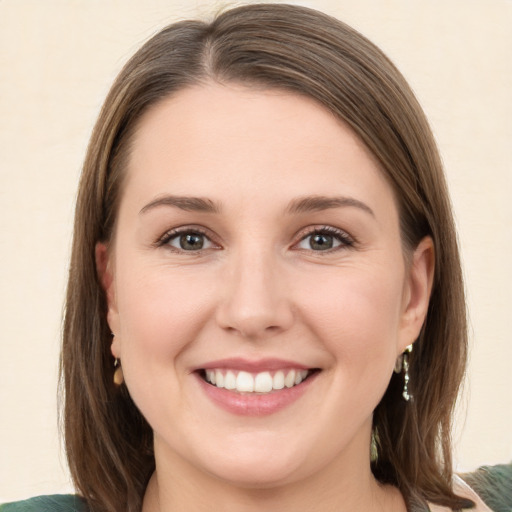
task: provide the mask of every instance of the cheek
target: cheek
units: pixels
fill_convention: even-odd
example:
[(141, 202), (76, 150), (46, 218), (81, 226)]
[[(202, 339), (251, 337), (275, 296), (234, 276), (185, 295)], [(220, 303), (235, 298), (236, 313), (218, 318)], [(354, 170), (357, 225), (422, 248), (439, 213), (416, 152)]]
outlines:
[(211, 307), (211, 300), (207, 292), (211, 288), (182, 272), (171, 271), (164, 266), (139, 266), (132, 264), (124, 274), (121, 266), (117, 277), (119, 285), (117, 289), (123, 357), (130, 355), (139, 358), (140, 365), (146, 362), (160, 362), (164, 359), (174, 358), (187, 344), (191, 342), (202, 327)]
[(361, 268), (357, 269), (343, 269), (338, 274), (334, 273), (324, 280), (316, 280), (314, 292), (303, 293), (302, 308), (302, 316), (328, 350), (347, 374), (371, 374), (381, 368), (387, 375), (389, 365), (393, 364), (396, 354), (402, 304), (402, 287), (403, 277), (397, 269)]
[[(164, 266), (138, 265), (132, 261), (123, 275), (123, 267), (119, 266), (117, 277), (119, 285), (117, 289), (121, 348), (121, 358), (126, 385), (132, 398), (153, 428), (164, 425), (172, 425), (175, 420), (171, 411), (180, 410), (184, 399), (182, 391), (186, 374), (182, 356), (198, 337), (199, 333), (210, 316), (211, 298), (204, 292), (212, 287), (198, 288), (198, 281), (190, 278), (186, 272), (174, 272)], [(164, 404), (172, 404), (172, 407), (164, 407)]]

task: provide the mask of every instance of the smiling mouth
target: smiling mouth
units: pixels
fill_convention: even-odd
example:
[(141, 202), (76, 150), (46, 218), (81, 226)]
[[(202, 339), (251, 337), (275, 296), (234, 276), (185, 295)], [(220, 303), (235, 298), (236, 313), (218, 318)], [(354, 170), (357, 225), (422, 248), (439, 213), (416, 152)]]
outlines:
[(253, 373), (245, 371), (221, 369), (203, 369), (198, 372), (201, 378), (209, 384), (217, 388), (225, 389), (237, 393), (267, 394), (285, 389), (289, 389), (299, 385), (320, 370), (315, 368), (306, 370), (300, 369), (291, 369)]

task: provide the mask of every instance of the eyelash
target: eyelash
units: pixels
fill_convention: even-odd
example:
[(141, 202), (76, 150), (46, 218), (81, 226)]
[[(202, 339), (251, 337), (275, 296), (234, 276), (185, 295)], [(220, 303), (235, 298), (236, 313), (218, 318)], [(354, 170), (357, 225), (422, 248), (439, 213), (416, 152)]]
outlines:
[[(338, 250), (351, 248), (355, 245), (356, 240), (344, 231), (330, 226), (322, 226), (303, 231), (300, 235), (300, 240), (293, 245), (295, 247), (310, 237), (317, 235), (326, 235), (335, 239), (340, 242), (339, 246), (333, 247), (328, 249), (316, 251), (312, 249), (301, 249), (299, 250), (309, 251), (317, 253), (330, 253)], [(180, 249), (170, 246), (169, 242), (178, 237), (187, 234), (203, 235), (211, 244), (218, 245), (205, 230), (199, 227), (191, 226), (186, 227), (173, 229), (167, 232), (155, 242), (155, 246), (160, 247), (166, 246), (175, 252), (194, 254), (198, 254), (202, 251), (208, 249), (190, 250)]]
[(166, 246), (175, 252), (185, 252), (191, 254), (198, 254), (202, 249), (196, 251), (192, 250), (188, 251), (170, 246), (169, 242), (174, 239), (178, 237), (186, 234), (190, 234), (201, 235), (211, 242), (212, 244), (217, 245), (216, 243), (212, 241), (211, 236), (202, 228), (194, 226), (188, 226), (186, 227), (173, 229), (164, 233), (164, 235), (158, 239), (155, 245), (158, 247), (162, 247)]
[(352, 248), (356, 243), (355, 239), (342, 230), (329, 226), (324, 226), (322, 227), (316, 227), (307, 231), (302, 233), (299, 242), (295, 244), (295, 246), (311, 237), (318, 235), (326, 235), (335, 239), (340, 242), (339, 246), (331, 248), (325, 250), (315, 251), (312, 249), (302, 249), (304, 250), (322, 254), (329, 253), (344, 249)]

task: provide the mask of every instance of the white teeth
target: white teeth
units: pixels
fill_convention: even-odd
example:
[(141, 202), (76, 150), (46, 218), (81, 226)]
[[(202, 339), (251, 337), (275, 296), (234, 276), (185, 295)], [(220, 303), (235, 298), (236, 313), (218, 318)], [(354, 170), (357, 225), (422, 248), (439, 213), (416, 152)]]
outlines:
[(235, 374), (231, 371), (227, 371), (224, 381), (224, 387), (229, 390), (232, 390), (236, 388), (236, 378)]
[(308, 370), (288, 370), (287, 372), (280, 370), (275, 373), (273, 377), (270, 372), (267, 371), (254, 374), (244, 371), (228, 370), (228, 371), (216, 369), (218, 370), (205, 370), (205, 376), (207, 381), (219, 388), (224, 388), (228, 390), (234, 390), (245, 393), (255, 392), (260, 393), (267, 393), (273, 390), (280, 390), (284, 388), (290, 388), (301, 383), (308, 375)]
[(210, 383), (214, 384), (216, 383), (215, 374), (216, 372), (213, 370), (206, 370), (206, 378)]
[(259, 392), (263, 392), (263, 393), (272, 391), (273, 385), (273, 381), (272, 377), (269, 372), (264, 372), (256, 375), (254, 386), (254, 391)]
[(290, 371), (289, 371), (285, 378), (285, 380), (284, 382), (286, 387), (289, 388), (293, 387), (295, 383), (295, 372), (296, 371), (292, 370)]
[(272, 385), (273, 389), (278, 390), (283, 389), (285, 384), (285, 380), (283, 371), (278, 371), (274, 376)]
[(254, 392), (254, 378), (249, 372), (240, 371), (236, 379), (236, 390), (240, 392)]
[(295, 379), (294, 384), (297, 385), (305, 379), (307, 375), (307, 370), (302, 370), (304, 371), (298, 371), (297, 370)]

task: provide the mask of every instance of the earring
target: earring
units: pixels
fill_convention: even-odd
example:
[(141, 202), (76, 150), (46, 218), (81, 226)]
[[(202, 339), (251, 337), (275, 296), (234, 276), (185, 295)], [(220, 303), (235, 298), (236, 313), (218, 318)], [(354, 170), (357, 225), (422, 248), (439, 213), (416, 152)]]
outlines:
[(401, 353), (401, 355), (397, 357), (394, 368), (394, 372), (398, 374), (401, 373), (403, 365), (403, 356)]
[(113, 381), (116, 386), (120, 386), (124, 381), (123, 371), (118, 358), (116, 358), (114, 362), (114, 366), (116, 369), (114, 372)]
[(370, 461), (375, 463), (378, 459), (377, 435), (374, 429), (372, 429), (371, 437), (370, 452)]
[(409, 372), (409, 354), (412, 352), (413, 346), (412, 344), (407, 346), (405, 350), (396, 360), (394, 369), (395, 373), (400, 373), (404, 370), (404, 386), (403, 390), (402, 395), (405, 401), (411, 401), (413, 398), (412, 394), (409, 393), (409, 383), (410, 379)]

